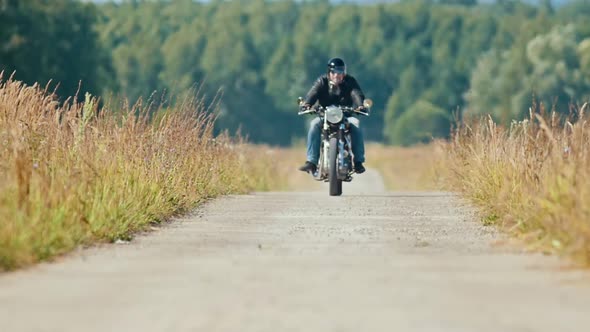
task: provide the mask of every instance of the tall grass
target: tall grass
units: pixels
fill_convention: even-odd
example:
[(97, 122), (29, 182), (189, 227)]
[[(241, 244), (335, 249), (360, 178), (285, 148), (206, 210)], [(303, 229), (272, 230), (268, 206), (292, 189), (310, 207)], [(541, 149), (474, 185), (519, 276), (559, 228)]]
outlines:
[(282, 147), (272, 147), (265, 145), (248, 145), (245, 154), (258, 157), (250, 160), (251, 167), (256, 167), (257, 171), (251, 173), (258, 174), (256, 181), (256, 187), (260, 190), (289, 191), (314, 191), (322, 188), (319, 181), (314, 180), (312, 176), (306, 173), (299, 171), (298, 167), (303, 164), (306, 158), (306, 152), (305, 147), (300, 146)]
[(368, 143), (366, 147), (367, 166), (377, 169), (383, 176), (387, 189), (392, 190), (429, 190), (438, 189), (440, 185), (436, 179), (436, 158), (439, 146), (434, 144), (422, 145), (418, 145), (411, 147), (405, 147), (387, 146), (375, 143)]
[(155, 113), (147, 111), (147, 105), (123, 106), (119, 109), (99, 108), (97, 99), (88, 95), (82, 104), (71, 100), (59, 104), (54, 95), (36, 86), (27, 86), (11, 79), (5, 80), (0, 76), (0, 270), (8, 270), (24, 266), (68, 252), (77, 246), (120, 239), (127, 239), (135, 232), (196, 206), (199, 202), (217, 195), (280, 187), (271, 158), (261, 151), (251, 149), (238, 140), (232, 140), (226, 135), (213, 137), (213, 119), (204, 112), (204, 105), (197, 99), (186, 100), (174, 109), (159, 109)]
[(441, 161), (441, 168), (446, 170), (446, 183), (450, 188), (461, 191), (484, 210), (484, 222), (498, 225), (523, 238), (535, 249), (566, 255), (581, 264), (590, 265), (590, 127), (586, 113), (587, 105), (573, 112), (567, 119), (562, 119), (556, 112), (549, 113), (541, 106), (533, 105), (527, 120), (512, 123), (508, 128), (500, 127), (489, 117), (474, 123), (462, 125), (454, 134), (452, 142), (444, 147), (445, 154)]

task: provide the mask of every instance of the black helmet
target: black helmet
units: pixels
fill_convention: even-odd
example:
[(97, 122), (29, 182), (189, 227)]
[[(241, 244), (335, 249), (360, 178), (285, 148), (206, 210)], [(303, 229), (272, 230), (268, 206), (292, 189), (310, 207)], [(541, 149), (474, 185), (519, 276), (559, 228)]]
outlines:
[(346, 66), (344, 61), (340, 58), (331, 58), (328, 62), (327, 66), (328, 68), (328, 73), (332, 72), (341, 73), (346, 73)]

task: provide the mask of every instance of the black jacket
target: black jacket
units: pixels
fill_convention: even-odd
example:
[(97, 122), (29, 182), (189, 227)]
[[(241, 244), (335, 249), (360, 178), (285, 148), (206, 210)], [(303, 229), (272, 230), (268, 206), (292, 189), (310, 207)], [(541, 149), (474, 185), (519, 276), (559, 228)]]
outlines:
[(314, 105), (318, 101), (320, 105), (325, 107), (327, 106), (334, 105), (358, 107), (363, 105), (365, 97), (359, 85), (354, 77), (347, 74), (339, 85), (335, 86), (330, 83), (327, 74), (324, 74), (317, 79), (312, 87), (307, 94), (304, 100), (305, 104)]

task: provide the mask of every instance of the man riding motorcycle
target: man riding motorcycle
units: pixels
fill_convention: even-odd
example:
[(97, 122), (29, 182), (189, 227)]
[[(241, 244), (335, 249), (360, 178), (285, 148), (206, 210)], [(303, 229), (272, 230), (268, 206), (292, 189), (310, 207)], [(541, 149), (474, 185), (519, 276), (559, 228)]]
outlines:
[[(327, 73), (320, 76), (316, 81), (305, 97), (303, 106), (301, 106), (302, 111), (308, 109), (317, 102), (324, 107), (332, 105), (345, 106), (351, 106), (360, 110), (365, 111), (363, 105), (365, 97), (358, 83), (354, 77), (346, 73), (346, 66), (344, 61), (340, 58), (333, 58), (328, 61), (327, 67), (328, 67)], [(319, 159), (321, 139), (321, 130), (322, 126), (319, 116), (312, 121), (308, 132), (307, 145), (307, 160), (304, 165), (299, 168), (300, 171), (315, 173)], [(352, 152), (354, 156), (354, 166), (355, 172), (359, 174), (365, 171), (363, 164), (365, 160), (364, 142), (358, 119), (350, 117), (349, 120), (352, 145)]]

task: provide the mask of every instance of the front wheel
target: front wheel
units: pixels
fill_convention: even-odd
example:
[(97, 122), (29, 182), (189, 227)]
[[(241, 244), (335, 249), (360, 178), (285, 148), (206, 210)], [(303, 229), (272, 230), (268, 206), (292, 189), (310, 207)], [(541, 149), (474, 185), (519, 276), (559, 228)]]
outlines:
[(335, 137), (331, 137), (329, 143), (329, 190), (330, 196), (338, 196), (342, 194), (342, 180), (338, 180), (338, 167), (337, 163), (338, 151), (338, 139)]

